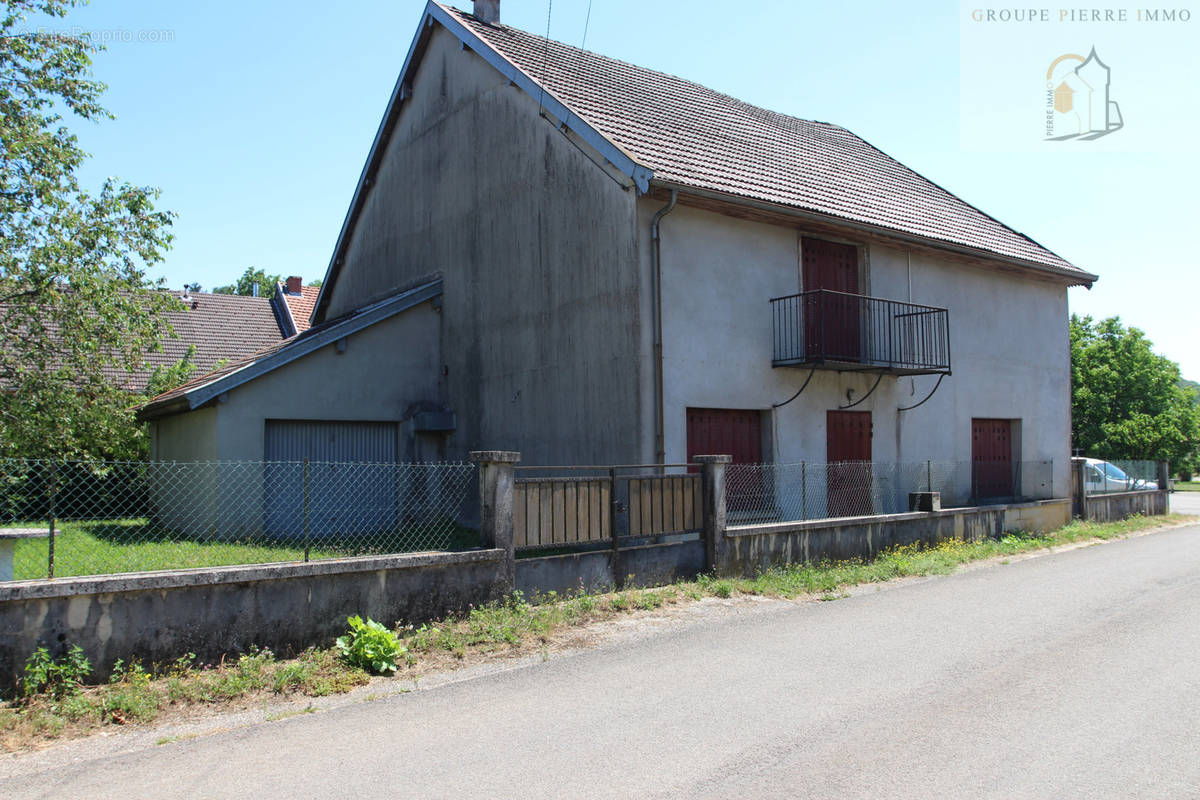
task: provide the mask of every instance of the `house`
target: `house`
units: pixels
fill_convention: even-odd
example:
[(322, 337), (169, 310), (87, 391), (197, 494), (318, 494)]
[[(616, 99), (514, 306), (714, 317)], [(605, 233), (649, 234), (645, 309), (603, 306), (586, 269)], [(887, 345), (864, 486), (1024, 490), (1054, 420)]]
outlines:
[(472, 14), (431, 1), (426, 7), (363, 169), (312, 313), (312, 327), (295, 338), (155, 399), (140, 411), (155, 427), (155, 457), (177, 459), (461, 459), (474, 448), (520, 450), (524, 464), (680, 463), (700, 453), (729, 453), (742, 462), (932, 462), (961, 465), (962, 495), (1029, 495), (1017, 464), (1040, 463), (1036, 478), (1058, 497), (1067, 496), (1070, 414), (1067, 289), (1097, 278), (890, 158), (844, 128), (761, 109), (677, 77), (634, 66), (505, 26), (495, 1), (476, 3)]
[(182, 307), (164, 314), (175, 335), (163, 337), (160, 350), (144, 353), (144, 368), (131, 372), (116, 364), (106, 366), (103, 371), (113, 384), (127, 392), (139, 394), (145, 392), (149, 380), (156, 369), (171, 367), (187, 357), (193, 366), (195, 374), (203, 374), (226, 362), (240, 360), (264, 348), (281, 342), (285, 337), (281, 327), (277, 304), (275, 299), (185, 291), (171, 291)]
[(315, 286), (304, 286), (301, 276), (289, 276), (285, 281), (277, 283), (272, 300), (276, 307), (280, 318), (280, 326), (286, 339), (310, 328), (310, 319), (319, 294), (319, 288)]
[(116, 365), (109, 366), (105, 372), (114, 383), (130, 393), (143, 393), (154, 370), (174, 366), (187, 356), (197, 375), (205, 374), (228, 363), (240, 361), (307, 329), (318, 292), (317, 287), (303, 286), (301, 277), (293, 276), (276, 285), (273, 295), (267, 297), (194, 292), (187, 290), (170, 292), (183, 307), (164, 314), (175, 335), (163, 338), (160, 351), (145, 353), (145, 368), (131, 373)]

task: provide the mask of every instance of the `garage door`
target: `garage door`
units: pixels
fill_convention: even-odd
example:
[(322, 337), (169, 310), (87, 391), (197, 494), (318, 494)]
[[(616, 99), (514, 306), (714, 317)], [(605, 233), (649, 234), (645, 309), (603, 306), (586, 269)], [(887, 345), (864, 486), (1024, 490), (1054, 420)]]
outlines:
[[(347, 536), (357, 537), (394, 530), (397, 517), (397, 471), (394, 466), (397, 459), (398, 425), (392, 422), (344, 422), (289, 420), (267, 420), (265, 432), (265, 455), (267, 463), (264, 478), (266, 530), (273, 535), (294, 538), (305, 536), (305, 500), (307, 494), (308, 536), (314, 540)], [(307, 459), (308, 466), (306, 479), (304, 463)]]

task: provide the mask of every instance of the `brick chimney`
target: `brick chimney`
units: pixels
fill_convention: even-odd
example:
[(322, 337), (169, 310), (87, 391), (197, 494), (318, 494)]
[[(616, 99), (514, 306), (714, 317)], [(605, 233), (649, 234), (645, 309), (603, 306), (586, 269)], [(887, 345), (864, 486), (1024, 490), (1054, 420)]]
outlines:
[(286, 293), (292, 295), (302, 295), (302, 278), (299, 276), (289, 276), (286, 280)]
[(473, 13), (476, 18), (483, 22), (490, 24), (498, 24), (500, 21), (500, 0), (474, 0), (474, 8)]

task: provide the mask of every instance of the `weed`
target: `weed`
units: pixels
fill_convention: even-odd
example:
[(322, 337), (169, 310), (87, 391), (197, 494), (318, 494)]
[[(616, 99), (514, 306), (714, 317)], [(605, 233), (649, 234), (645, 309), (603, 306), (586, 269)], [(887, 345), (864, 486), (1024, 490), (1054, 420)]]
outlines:
[(81, 647), (73, 645), (61, 659), (52, 658), (46, 647), (39, 647), (30, 655), (26, 662), (21, 687), (22, 697), (28, 698), (41, 694), (47, 694), (55, 698), (60, 698), (78, 692), (91, 671), (91, 666)]
[(376, 674), (387, 674), (396, 672), (399, 658), (404, 655), (405, 649), (393, 633), (380, 623), (370, 619), (365, 621), (357, 614), (346, 619), (350, 627), (350, 632), (336, 640), (336, 646), (341, 656), (351, 665)]
[(733, 585), (730, 581), (724, 580), (720, 580), (711, 584), (710, 591), (716, 596), (722, 598), (728, 598), (732, 596), (734, 589)]
[(269, 722), (274, 722), (308, 714), (316, 713), (317, 709), (310, 704), (302, 709), (297, 709), (268, 714), (265, 719)]
[(649, 591), (644, 591), (635, 597), (633, 603), (636, 608), (644, 610), (651, 610), (656, 609), (662, 606), (664, 602), (663, 595), (657, 592)]

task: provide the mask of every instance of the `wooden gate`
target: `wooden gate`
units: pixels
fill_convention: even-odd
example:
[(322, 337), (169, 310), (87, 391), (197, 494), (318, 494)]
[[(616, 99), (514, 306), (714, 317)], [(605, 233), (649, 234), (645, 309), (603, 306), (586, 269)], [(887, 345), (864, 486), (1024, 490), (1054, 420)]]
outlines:
[(829, 517), (869, 515), (873, 513), (872, 458), (872, 421), (870, 412), (836, 411), (827, 411), (827, 511)]
[[(695, 474), (657, 474), (621, 475), (614, 466), (610, 475), (595, 477), (517, 477), (514, 488), (514, 545), (519, 548), (538, 548), (610, 541), (615, 537), (643, 537), (695, 532), (702, 527), (702, 510), (700, 476)], [(520, 468), (519, 474), (538, 468)]]

